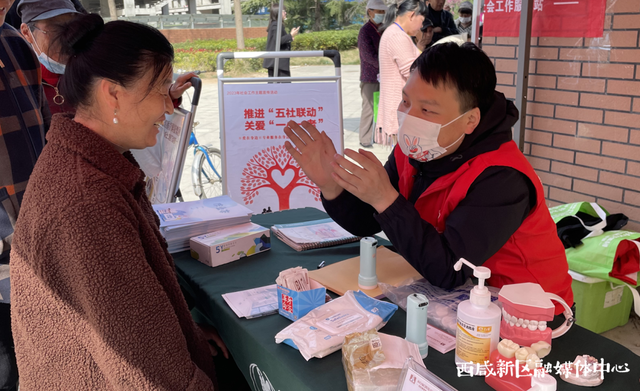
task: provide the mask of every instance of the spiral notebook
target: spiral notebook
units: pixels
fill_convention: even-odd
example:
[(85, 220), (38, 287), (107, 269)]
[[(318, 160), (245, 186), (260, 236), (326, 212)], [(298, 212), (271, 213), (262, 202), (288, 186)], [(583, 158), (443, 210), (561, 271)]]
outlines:
[(361, 238), (351, 234), (340, 226), (330, 218), (325, 219), (289, 224), (275, 225), (271, 227), (272, 232), (282, 241), (297, 251), (326, 247), (358, 241)]

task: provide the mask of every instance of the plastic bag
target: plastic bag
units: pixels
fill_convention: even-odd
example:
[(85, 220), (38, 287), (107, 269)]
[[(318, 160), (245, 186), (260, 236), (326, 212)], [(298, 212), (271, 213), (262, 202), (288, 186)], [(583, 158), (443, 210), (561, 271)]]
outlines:
[[(399, 337), (376, 332), (377, 330), (373, 329), (362, 333), (356, 333), (346, 336), (342, 351), (342, 360), (349, 391), (395, 391), (405, 362), (410, 357), (420, 357), (419, 349), (417, 345)], [(424, 364), (421, 359), (419, 363), (424, 369)]]
[(156, 137), (156, 145), (143, 149), (134, 149), (130, 150), (142, 170), (149, 179), (156, 176), (162, 171), (163, 144), (162, 146), (163, 135), (162, 126)]
[(397, 309), (396, 305), (374, 299), (361, 292), (348, 291), (342, 296), (313, 310), (278, 333), (275, 337), (276, 343), (285, 343), (299, 350), (302, 355), (307, 361), (313, 357), (322, 358), (340, 349), (343, 344), (346, 335), (356, 332), (362, 332), (372, 329), (379, 329), (384, 326)]
[[(470, 291), (475, 285), (470, 278), (462, 285), (451, 290), (447, 290), (434, 286), (424, 279), (416, 280), (412, 279), (404, 282), (398, 287), (380, 282), (378, 284), (382, 291), (388, 299), (406, 311), (407, 302), (407, 298), (410, 294), (417, 293), (423, 294), (429, 299), (429, 303), (427, 311), (427, 323), (452, 335), (456, 336), (457, 318), (457, 307), (460, 302), (469, 299)], [(499, 290), (498, 288), (487, 286), (492, 296), (491, 300), (501, 307), (500, 303), (497, 301)]]

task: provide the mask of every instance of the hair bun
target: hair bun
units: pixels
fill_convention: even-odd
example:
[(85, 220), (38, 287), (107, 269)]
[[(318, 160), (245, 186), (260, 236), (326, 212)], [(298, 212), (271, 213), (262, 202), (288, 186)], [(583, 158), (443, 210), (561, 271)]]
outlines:
[(93, 13), (90, 14), (80, 15), (68, 24), (63, 32), (61, 37), (63, 42), (62, 49), (63, 52), (70, 56), (74, 56), (88, 50), (91, 46), (95, 39), (104, 29), (104, 20), (100, 15)]

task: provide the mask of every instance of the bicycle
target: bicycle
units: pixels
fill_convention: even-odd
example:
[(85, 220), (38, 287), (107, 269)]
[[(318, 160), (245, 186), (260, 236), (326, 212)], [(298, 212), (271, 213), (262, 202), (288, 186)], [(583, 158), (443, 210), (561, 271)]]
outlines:
[(195, 129), (200, 122), (194, 122), (190, 138), (188, 147), (194, 146), (194, 158), (191, 173), (192, 184), (195, 195), (201, 199), (210, 198), (223, 195), (222, 178), (222, 158), (220, 150), (214, 147), (199, 144), (196, 137)]

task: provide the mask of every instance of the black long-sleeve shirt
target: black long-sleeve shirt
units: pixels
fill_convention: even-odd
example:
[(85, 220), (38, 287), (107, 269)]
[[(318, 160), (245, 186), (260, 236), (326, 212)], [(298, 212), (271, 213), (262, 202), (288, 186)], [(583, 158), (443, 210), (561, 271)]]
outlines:
[(436, 33), (434, 32), (432, 40), (434, 43), (443, 38), (448, 36), (453, 35), (459, 34), (457, 27), (453, 19), (453, 15), (448, 11), (443, 10), (439, 11), (436, 11), (432, 9), (430, 4), (427, 4), (428, 9), (428, 13), (427, 17), (432, 21), (434, 28), (439, 27), (442, 29), (442, 32)]
[[(266, 51), (276, 51), (277, 27), (277, 21), (273, 21), (269, 24)], [(279, 51), (290, 51), (293, 38), (291, 34), (287, 34), (283, 23), (281, 27), (281, 34), (280, 47)], [(279, 70), (288, 71), (290, 70), (290, 59), (288, 58), (279, 58)], [(263, 68), (274, 68), (275, 58), (265, 58), (263, 61)]]
[[(496, 100), (472, 135), (468, 136), (456, 152), (441, 159), (423, 163), (413, 160), (409, 162), (418, 169), (409, 201), (400, 194), (389, 208), (379, 214), (370, 206), (346, 191), (342, 192), (336, 199), (329, 201), (322, 199), (325, 210), (335, 221), (351, 233), (360, 236), (368, 236), (383, 230), (399, 253), (422, 275), (433, 284), (445, 288), (451, 288), (463, 283), (473, 272), (464, 267), (460, 272), (454, 271), (453, 265), (461, 256), (477, 265), (481, 265), (501, 248), (520, 226), (536, 202), (536, 193), (533, 184), (524, 174), (512, 168), (499, 166), (487, 168), (471, 185), (466, 196), (447, 218), (444, 232), (440, 233), (430, 224), (422, 218), (414, 205), (419, 196), (438, 178), (456, 170), (465, 162), (482, 153), (498, 149), (503, 143), (511, 139), (511, 126), (517, 117), (517, 111), (511, 102), (507, 102), (502, 94), (498, 94)], [(398, 190), (399, 178), (393, 151), (385, 166), (392, 185)]]

